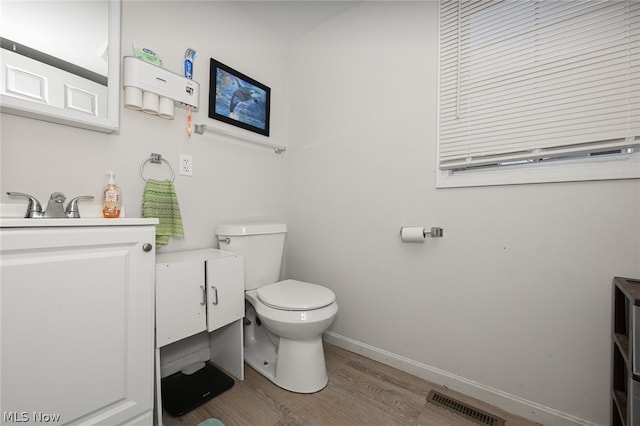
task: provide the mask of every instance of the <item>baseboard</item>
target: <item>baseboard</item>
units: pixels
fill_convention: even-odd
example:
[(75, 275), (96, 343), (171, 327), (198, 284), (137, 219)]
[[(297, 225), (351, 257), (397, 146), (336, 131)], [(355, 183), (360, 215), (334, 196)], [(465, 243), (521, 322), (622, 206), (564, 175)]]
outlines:
[(570, 425), (591, 426), (599, 426), (594, 423), (579, 418), (496, 389), (481, 384), (457, 375), (418, 362), (327, 330), (322, 338), (327, 342), (349, 351), (424, 379), (433, 383), (445, 386), (450, 389), (483, 401), (512, 413), (547, 426), (566, 426)]

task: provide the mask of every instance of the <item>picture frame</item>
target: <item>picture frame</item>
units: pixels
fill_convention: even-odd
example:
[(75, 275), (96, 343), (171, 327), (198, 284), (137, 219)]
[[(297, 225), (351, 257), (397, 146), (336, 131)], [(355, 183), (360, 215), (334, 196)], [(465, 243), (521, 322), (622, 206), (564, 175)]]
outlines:
[(270, 123), (270, 88), (246, 75), (212, 58), (210, 58), (209, 108), (208, 117), (269, 137)]

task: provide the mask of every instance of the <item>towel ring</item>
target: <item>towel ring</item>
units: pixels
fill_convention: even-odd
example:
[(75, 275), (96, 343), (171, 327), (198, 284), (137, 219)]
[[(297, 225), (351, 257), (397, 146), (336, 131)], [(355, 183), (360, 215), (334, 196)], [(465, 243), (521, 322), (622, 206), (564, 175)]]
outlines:
[(144, 181), (148, 183), (148, 179), (144, 176), (144, 168), (146, 164), (150, 162), (156, 164), (160, 164), (163, 162), (165, 162), (171, 171), (171, 181), (173, 182), (175, 179), (175, 174), (173, 169), (170, 164), (167, 160), (163, 158), (161, 154), (152, 153), (150, 157), (143, 162), (140, 167), (140, 173)]

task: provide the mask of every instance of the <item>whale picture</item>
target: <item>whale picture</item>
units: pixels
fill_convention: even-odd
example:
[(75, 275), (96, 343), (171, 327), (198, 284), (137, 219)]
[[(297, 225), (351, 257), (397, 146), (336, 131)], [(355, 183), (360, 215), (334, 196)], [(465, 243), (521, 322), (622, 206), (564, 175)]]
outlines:
[(269, 137), (270, 88), (218, 61), (211, 57), (210, 67), (209, 117), (230, 124), (264, 135)]

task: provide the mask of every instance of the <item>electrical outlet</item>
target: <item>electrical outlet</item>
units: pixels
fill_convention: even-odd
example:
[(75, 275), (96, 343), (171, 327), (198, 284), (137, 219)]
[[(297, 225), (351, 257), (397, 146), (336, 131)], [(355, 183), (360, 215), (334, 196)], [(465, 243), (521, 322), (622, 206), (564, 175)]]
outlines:
[(193, 176), (193, 163), (192, 156), (187, 154), (180, 154), (180, 175), (189, 176)]

